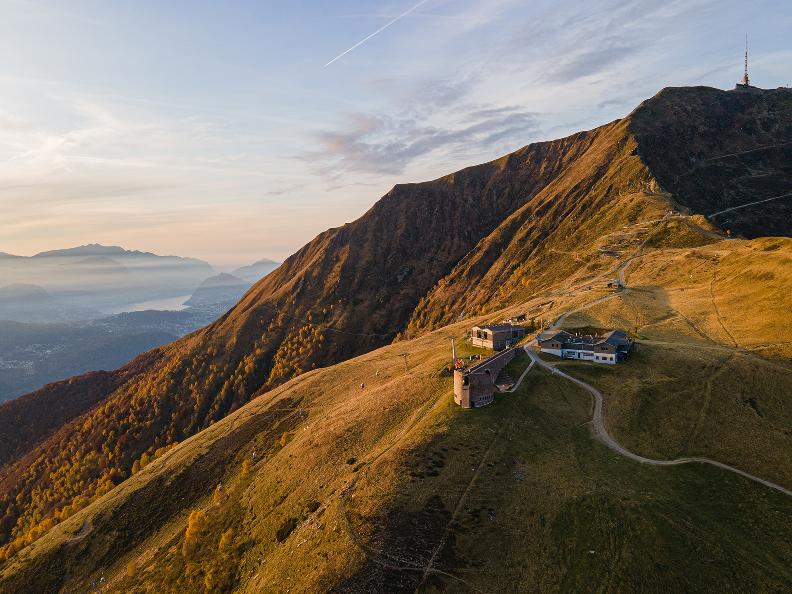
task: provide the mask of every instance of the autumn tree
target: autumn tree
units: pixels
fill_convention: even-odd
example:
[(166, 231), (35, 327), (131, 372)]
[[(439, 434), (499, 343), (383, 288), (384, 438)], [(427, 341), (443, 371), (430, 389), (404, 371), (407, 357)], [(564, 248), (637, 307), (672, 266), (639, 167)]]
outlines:
[(201, 535), (206, 526), (207, 518), (205, 513), (200, 510), (194, 510), (189, 514), (188, 523), (185, 532), (182, 551), (185, 558), (189, 558), (194, 553)]

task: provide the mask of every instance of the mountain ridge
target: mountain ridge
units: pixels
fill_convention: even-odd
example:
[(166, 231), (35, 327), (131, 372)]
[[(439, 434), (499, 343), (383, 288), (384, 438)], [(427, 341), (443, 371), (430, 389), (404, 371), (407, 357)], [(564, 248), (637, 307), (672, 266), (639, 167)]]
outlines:
[[(354, 223), (325, 231), (253, 286), (229, 312), (206, 328), (139, 358), (121, 384), (99, 388), (94, 406), (0, 469), (0, 512), (4, 506), (5, 527), (19, 547), (36, 532), (34, 519), (75, 511), (131, 475), (135, 464), (211, 426), (255, 397), (310, 370), (343, 361), (399, 339), (418, 336), (458, 319), (500, 310), (536, 291), (564, 291), (564, 284), (603, 277), (613, 268), (608, 252), (624, 227), (660, 217), (675, 209), (712, 212), (713, 195), (697, 196), (697, 184), (677, 185), (678, 194), (669, 193), (650, 168), (663, 150), (680, 152), (660, 176), (689, 170), (691, 156), (704, 160), (723, 148), (724, 130), (707, 124), (712, 103), (754, 113), (757, 133), (734, 131), (745, 123), (739, 116), (727, 121), (729, 135), (740, 137), (739, 155), (771, 137), (783, 142), (791, 125), (789, 111), (780, 111), (775, 104), (792, 105), (792, 93), (767, 91), (735, 102), (727, 92), (664, 90), (626, 118), (563, 139), (532, 144), (506, 156), (421, 184), (398, 184)], [(676, 116), (678, 93), (701, 94), (696, 109), (684, 115), (695, 128), (672, 129), (661, 145), (659, 132), (640, 119), (653, 109), (661, 123)], [(706, 161), (707, 176), (723, 175), (725, 185), (738, 180), (727, 204), (743, 199), (750, 190), (744, 164)], [(777, 223), (776, 213), (786, 213), (786, 205), (772, 203), (759, 214), (729, 218), (727, 230), (751, 232), (761, 219), (790, 236), (790, 219)], [(763, 190), (769, 192), (792, 181), (786, 160), (775, 156), (768, 163)], [(773, 105), (777, 124), (765, 130), (761, 113)], [(717, 227), (690, 219), (686, 223), (717, 236)], [(689, 148), (689, 134), (710, 140)], [(672, 247), (685, 238), (675, 235), (666, 240)]]

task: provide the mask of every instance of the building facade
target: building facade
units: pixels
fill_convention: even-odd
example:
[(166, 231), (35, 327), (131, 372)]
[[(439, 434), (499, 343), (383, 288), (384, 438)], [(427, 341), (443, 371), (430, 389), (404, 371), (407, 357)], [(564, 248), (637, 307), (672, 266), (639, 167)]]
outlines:
[(516, 348), (508, 348), (468, 369), (454, 370), (454, 402), (464, 408), (479, 408), (491, 404), (494, 400), (494, 396), (497, 390), (496, 380), (501, 371), (513, 360), (517, 352)]
[(562, 330), (555, 330), (539, 334), (538, 341), (541, 352), (551, 354), (565, 359), (586, 360), (604, 364), (617, 364), (628, 356), (634, 342), (623, 330), (613, 330), (602, 335), (578, 335)]
[(517, 342), (525, 336), (525, 327), (508, 323), (480, 326), (476, 326), (471, 329), (470, 340), (472, 345), (479, 347), (486, 348), (498, 351), (503, 350)]

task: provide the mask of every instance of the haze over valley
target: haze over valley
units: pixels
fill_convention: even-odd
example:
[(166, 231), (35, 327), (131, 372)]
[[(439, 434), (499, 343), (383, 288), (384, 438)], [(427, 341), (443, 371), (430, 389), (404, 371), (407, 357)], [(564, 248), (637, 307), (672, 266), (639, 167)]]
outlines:
[(233, 271), (241, 275), (215, 272), (208, 263), (189, 258), (167, 257), (93, 244), (41, 254), (28, 258), (5, 255), (0, 260), (0, 283), (0, 295), (0, 402), (23, 394), (48, 383), (88, 371), (116, 369), (143, 352), (174, 340), (211, 322), (232, 307), (254, 282), (276, 268), (279, 264), (266, 258)]

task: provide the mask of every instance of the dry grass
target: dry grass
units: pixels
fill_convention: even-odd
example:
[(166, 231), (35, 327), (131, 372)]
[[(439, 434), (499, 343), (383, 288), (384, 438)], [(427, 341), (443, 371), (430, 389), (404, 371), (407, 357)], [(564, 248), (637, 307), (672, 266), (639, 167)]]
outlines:
[[(5, 592), (49, 591), (84, 592), (104, 574), (108, 592), (190, 592), (224, 580), (222, 589), (244, 592), (406, 591), (636, 591), (780, 591), (792, 584), (792, 503), (783, 496), (721, 470), (700, 467), (647, 468), (622, 459), (593, 441), (588, 433), (589, 397), (568, 383), (534, 369), (516, 394), (501, 396), (489, 409), (466, 411), (452, 405), (451, 379), (441, 371), (451, 357), (447, 336), (463, 334), (470, 321), (304, 375), (259, 398), (179, 446), (32, 545), (2, 569), (0, 587)], [(704, 454), (789, 485), (792, 479), (789, 397), (792, 375), (782, 350), (755, 347), (788, 340), (788, 300), (785, 262), (792, 242), (781, 240), (772, 250), (764, 240), (649, 252), (632, 264), (627, 278), (631, 291), (568, 318), (568, 325), (623, 326), (652, 341), (639, 345), (633, 360), (616, 368), (564, 364), (606, 392), (606, 424), (627, 446), (648, 455)], [(189, 560), (182, 553), (188, 514), (203, 509), (207, 519)], [(550, 316), (591, 300), (597, 291), (557, 296)], [(754, 284), (744, 279), (770, 271), (776, 276)], [(547, 301), (543, 294), (503, 315)], [(755, 320), (750, 340), (743, 338), (746, 317)], [(211, 497), (221, 481), (226, 495), (215, 505)], [(409, 372), (405, 375), (402, 352), (409, 352)], [(717, 267), (714, 300), (708, 289)], [(729, 332), (740, 339), (739, 349), (729, 342)]]

